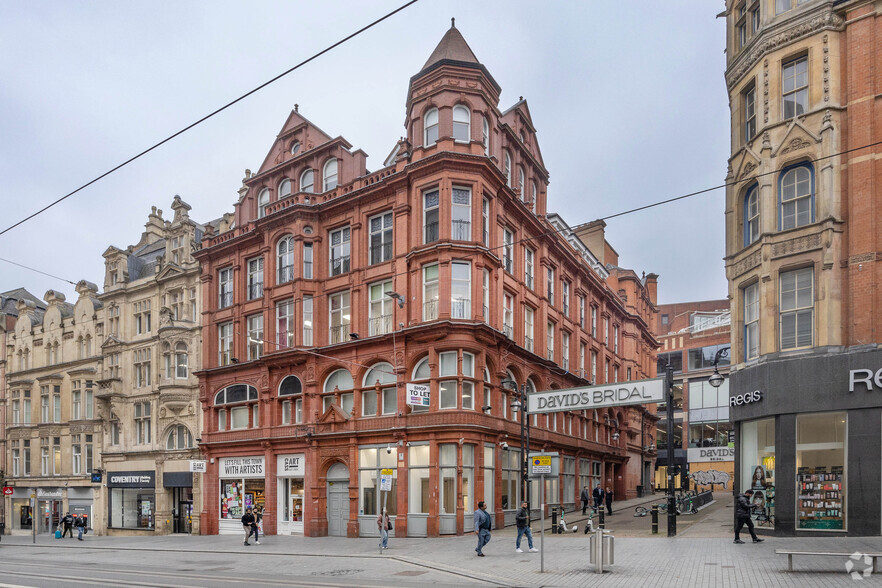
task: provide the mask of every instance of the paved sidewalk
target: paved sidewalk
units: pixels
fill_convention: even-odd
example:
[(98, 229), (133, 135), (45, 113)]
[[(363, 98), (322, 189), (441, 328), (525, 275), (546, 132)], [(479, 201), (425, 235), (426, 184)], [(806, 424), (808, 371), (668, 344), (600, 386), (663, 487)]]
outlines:
[[(230, 565), (262, 567), (267, 558), (298, 558), (308, 567), (310, 561), (327, 565), (329, 561), (338, 561), (341, 568), (351, 567), (358, 559), (358, 567), (382, 581), (391, 559), (426, 569), (442, 571), (461, 578), (463, 583), (482, 583), (498, 586), (653, 586), (702, 587), (785, 586), (802, 587), (882, 585), (882, 577), (872, 576), (856, 584), (846, 573), (847, 558), (832, 557), (795, 559), (796, 573), (787, 573), (787, 556), (774, 554), (775, 548), (818, 549), (851, 553), (855, 551), (882, 551), (882, 538), (769, 538), (762, 544), (733, 545), (731, 537), (712, 538), (620, 537), (615, 541), (615, 563), (605, 575), (597, 575), (588, 560), (588, 539), (584, 534), (548, 535), (541, 540), (536, 526), (535, 546), (542, 544), (546, 573), (540, 573), (540, 553), (517, 554), (514, 550), (515, 529), (496, 530), (483, 558), (474, 557), (475, 535), (426, 539), (390, 538), (390, 549), (380, 554), (376, 539), (309, 538), (272, 536), (263, 538), (262, 545), (243, 549), (239, 536), (89, 537), (83, 542), (38, 536), (36, 548), (51, 555), (57, 548), (60, 557), (70, 550), (85, 550), (91, 559), (101, 559), (121, 550), (143, 551), (144, 566), (162, 565), (163, 553), (223, 554)], [(13, 558), (15, 552), (32, 550), (31, 537), (5, 536), (0, 544), (0, 559)], [(418, 585), (397, 577), (394, 581), (397, 586)]]

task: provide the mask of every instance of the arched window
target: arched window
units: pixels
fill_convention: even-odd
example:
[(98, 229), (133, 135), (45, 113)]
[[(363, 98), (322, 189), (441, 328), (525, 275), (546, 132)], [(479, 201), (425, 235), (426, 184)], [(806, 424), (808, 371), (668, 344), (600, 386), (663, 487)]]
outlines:
[(507, 186), (512, 187), (511, 178), (511, 158), (509, 152), (506, 150), (504, 150), (503, 155), (503, 173), (505, 177), (505, 181)]
[(263, 218), (266, 213), (266, 207), (270, 201), (270, 194), (268, 189), (264, 188), (259, 192), (258, 197), (258, 201), (257, 208), (258, 218)]
[(78, 359), (82, 359), (85, 357), (84, 352), (85, 347), (84, 344), (84, 339), (81, 335), (77, 340)]
[(279, 397), (282, 398), (282, 424), (298, 424), (302, 422), (302, 385), (300, 380), (296, 376), (290, 375), (282, 380), (279, 389)]
[(184, 379), (188, 378), (188, 352), (187, 345), (183, 342), (178, 342), (175, 347), (175, 377), (178, 379)]
[(468, 143), (470, 140), (470, 111), (465, 105), (458, 105), (453, 108), (453, 137), (455, 141)]
[(277, 243), (277, 283), (280, 284), (293, 280), (294, 260), (294, 242), (292, 236), (285, 236)]
[(189, 429), (184, 425), (175, 425), (170, 431), (167, 438), (166, 447), (167, 450), (178, 450), (189, 449), (193, 447), (193, 437)]
[(413, 380), (425, 380), (430, 378), (431, 376), (429, 361), (428, 357), (421, 360), (415, 367), (413, 371)]
[(337, 159), (330, 159), (325, 164), (323, 168), (323, 191), (328, 191), (333, 189), (337, 186), (338, 176), (338, 164)]
[(484, 146), (484, 150), (485, 156), (489, 156), (490, 146), (490, 139), (489, 124), (487, 118), (484, 116), (482, 116), (482, 141)]
[(439, 117), (437, 108), (431, 108), (424, 116), (424, 147), (429, 147), (437, 142), (439, 134)]
[(162, 345), (162, 351), (164, 371), (164, 378), (169, 379), (173, 377), (173, 367), (171, 349), (171, 345), (167, 342)]
[(294, 141), (291, 146), (290, 151), (291, 155), (297, 155), (300, 149), (301, 145), (299, 141)]
[[(219, 431), (259, 427), (259, 410), (257, 389), (253, 386), (242, 384), (233, 384), (222, 389), (215, 395), (214, 406), (225, 406), (217, 409), (218, 429)], [(229, 423), (227, 418), (229, 414)]]
[(781, 231), (806, 225), (813, 222), (813, 179), (812, 169), (806, 165), (799, 165), (788, 170), (782, 175), (780, 185), (780, 223)]
[(759, 238), (760, 230), (760, 212), (758, 200), (758, 187), (755, 185), (748, 190), (744, 203), (744, 245), (747, 246), (754, 242)]
[(532, 211), (535, 212), (537, 204), (538, 192), (537, 188), (537, 184), (535, 180), (531, 180), (531, 187), (530, 206)]
[(280, 199), (287, 196), (291, 195), (292, 191), (292, 184), (291, 180), (286, 178), (280, 183), (278, 191), (279, 197)]
[(526, 200), (525, 181), (525, 174), (523, 166), (518, 166), (518, 186), (520, 194), (520, 197), (522, 201)]
[(311, 193), (314, 191), (314, 173), (312, 169), (307, 169), (303, 171), (300, 177), (300, 192)]
[(392, 365), (386, 362), (382, 362), (373, 365), (364, 376), (362, 386), (362, 416), (373, 416), (378, 414), (397, 414), (397, 379)]
[(91, 335), (87, 334), (85, 337), (85, 356), (87, 357), (91, 356), (92, 352), (92, 340)]
[(331, 405), (337, 403), (347, 415), (351, 414), (353, 403), (353, 394), (351, 391), (354, 385), (352, 377), (349, 371), (345, 369), (338, 369), (329, 375), (325, 382), (323, 389), (324, 393), (323, 399), (323, 412), (327, 411)]

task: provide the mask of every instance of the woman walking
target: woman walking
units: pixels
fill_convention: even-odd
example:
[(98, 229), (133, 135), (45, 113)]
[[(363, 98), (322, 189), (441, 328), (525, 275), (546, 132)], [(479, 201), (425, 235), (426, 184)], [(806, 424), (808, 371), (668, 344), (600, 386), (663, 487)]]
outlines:
[(388, 537), (388, 533), (392, 528), (391, 520), (385, 508), (383, 508), (377, 519), (377, 523), (381, 539), (379, 546), (382, 549), (387, 549)]

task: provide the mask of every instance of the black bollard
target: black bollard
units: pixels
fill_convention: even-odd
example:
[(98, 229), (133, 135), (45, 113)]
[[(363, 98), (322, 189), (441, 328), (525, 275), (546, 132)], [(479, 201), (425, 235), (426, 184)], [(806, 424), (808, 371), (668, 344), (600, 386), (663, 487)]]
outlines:
[(605, 529), (605, 513), (604, 511), (601, 507), (598, 511), (599, 521), (599, 526), (601, 529)]
[(558, 534), (558, 511), (557, 507), (551, 507), (551, 516), (552, 534)]
[(658, 534), (658, 505), (653, 505), (651, 511), (652, 530), (652, 534)]

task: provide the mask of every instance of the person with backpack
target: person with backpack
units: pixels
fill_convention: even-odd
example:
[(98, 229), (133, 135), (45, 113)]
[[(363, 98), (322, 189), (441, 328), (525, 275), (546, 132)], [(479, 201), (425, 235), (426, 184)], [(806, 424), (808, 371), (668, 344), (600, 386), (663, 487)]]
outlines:
[(734, 544), (741, 544), (745, 543), (740, 538), (740, 533), (742, 528), (746, 524), (754, 543), (758, 543), (764, 540), (757, 537), (751, 517), (751, 499), (754, 491), (749, 488), (745, 493), (738, 496), (736, 500), (735, 511), (736, 518), (735, 535)]
[(62, 538), (63, 538), (69, 533), (71, 538), (73, 538), (73, 534), (72, 527), (74, 520), (69, 511), (62, 519), (61, 522), (63, 527), (63, 531)]

